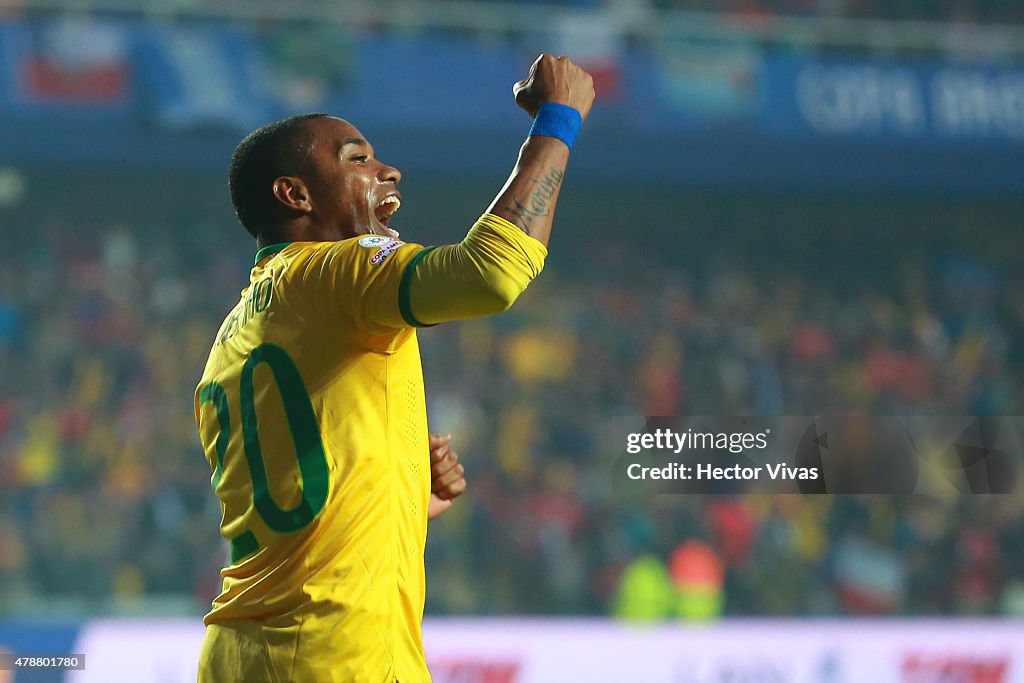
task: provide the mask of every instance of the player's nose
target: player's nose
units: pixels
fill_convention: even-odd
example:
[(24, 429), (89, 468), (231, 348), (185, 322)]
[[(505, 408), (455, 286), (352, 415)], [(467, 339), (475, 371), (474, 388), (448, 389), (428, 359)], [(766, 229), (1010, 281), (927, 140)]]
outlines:
[(384, 164), (381, 168), (378, 174), (378, 177), (381, 182), (396, 184), (401, 181), (402, 175), (401, 173), (397, 168)]

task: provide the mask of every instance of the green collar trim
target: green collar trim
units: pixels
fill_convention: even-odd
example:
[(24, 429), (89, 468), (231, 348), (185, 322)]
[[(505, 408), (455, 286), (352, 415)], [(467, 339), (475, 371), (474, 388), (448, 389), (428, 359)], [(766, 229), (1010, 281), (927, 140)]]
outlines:
[(286, 242), (284, 243), (279, 243), (267, 246), (259, 249), (255, 256), (255, 264), (258, 264), (260, 261), (268, 256), (275, 254), (279, 252), (292, 244), (292, 242)]

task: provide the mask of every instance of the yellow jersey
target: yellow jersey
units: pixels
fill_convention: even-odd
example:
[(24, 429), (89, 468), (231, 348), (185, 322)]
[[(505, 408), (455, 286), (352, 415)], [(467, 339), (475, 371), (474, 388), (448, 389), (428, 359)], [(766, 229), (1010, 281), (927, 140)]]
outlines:
[(420, 683), (430, 680), (422, 647), (421, 624), (425, 590), (423, 558), (431, 477), (423, 381), (415, 327), (500, 312), (509, 306), (544, 266), (545, 246), (498, 216), (484, 215), (459, 244), (428, 248), (373, 234), (337, 242), (280, 244), (260, 250), (247, 287), (219, 330), (195, 396), (196, 418), (202, 445), (213, 472), (211, 483), (222, 509), (221, 531), (231, 546), (231, 564), (222, 571), (223, 588), (205, 619), (207, 630), (200, 661), (200, 681), (246, 681)]

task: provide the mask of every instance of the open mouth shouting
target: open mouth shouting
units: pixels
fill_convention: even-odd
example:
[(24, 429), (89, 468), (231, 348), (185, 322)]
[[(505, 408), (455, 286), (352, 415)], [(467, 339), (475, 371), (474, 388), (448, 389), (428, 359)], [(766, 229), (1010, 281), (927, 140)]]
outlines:
[[(401, 204), (399, 193), (395, 192), (387, 195), (379, 201), (373, 211), (374, 217), (381, 228), (380, 234), (385, 234), (397, 237), (399, 233), (389, 227), (389, 222), (391, 218), (399, 208)], [(374, 232), (379, 232), (375, 229)]]

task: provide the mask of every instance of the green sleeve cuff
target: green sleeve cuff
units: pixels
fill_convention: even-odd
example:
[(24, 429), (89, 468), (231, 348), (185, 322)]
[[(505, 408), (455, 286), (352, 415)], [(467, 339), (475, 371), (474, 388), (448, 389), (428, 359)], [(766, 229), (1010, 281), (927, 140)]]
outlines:
[(407, 265), (403, 273), (399, 284), (398, 293), (398, 301), (400, 314), (405, 322), (412, 327), (429, 327), (434, 326), (418, 321), (413, 314), (410, 301), (410, 290), (411, 282), (415, 272), (416, 267), (425, 255), (437, 247), (427, 247), (415, 255)]

